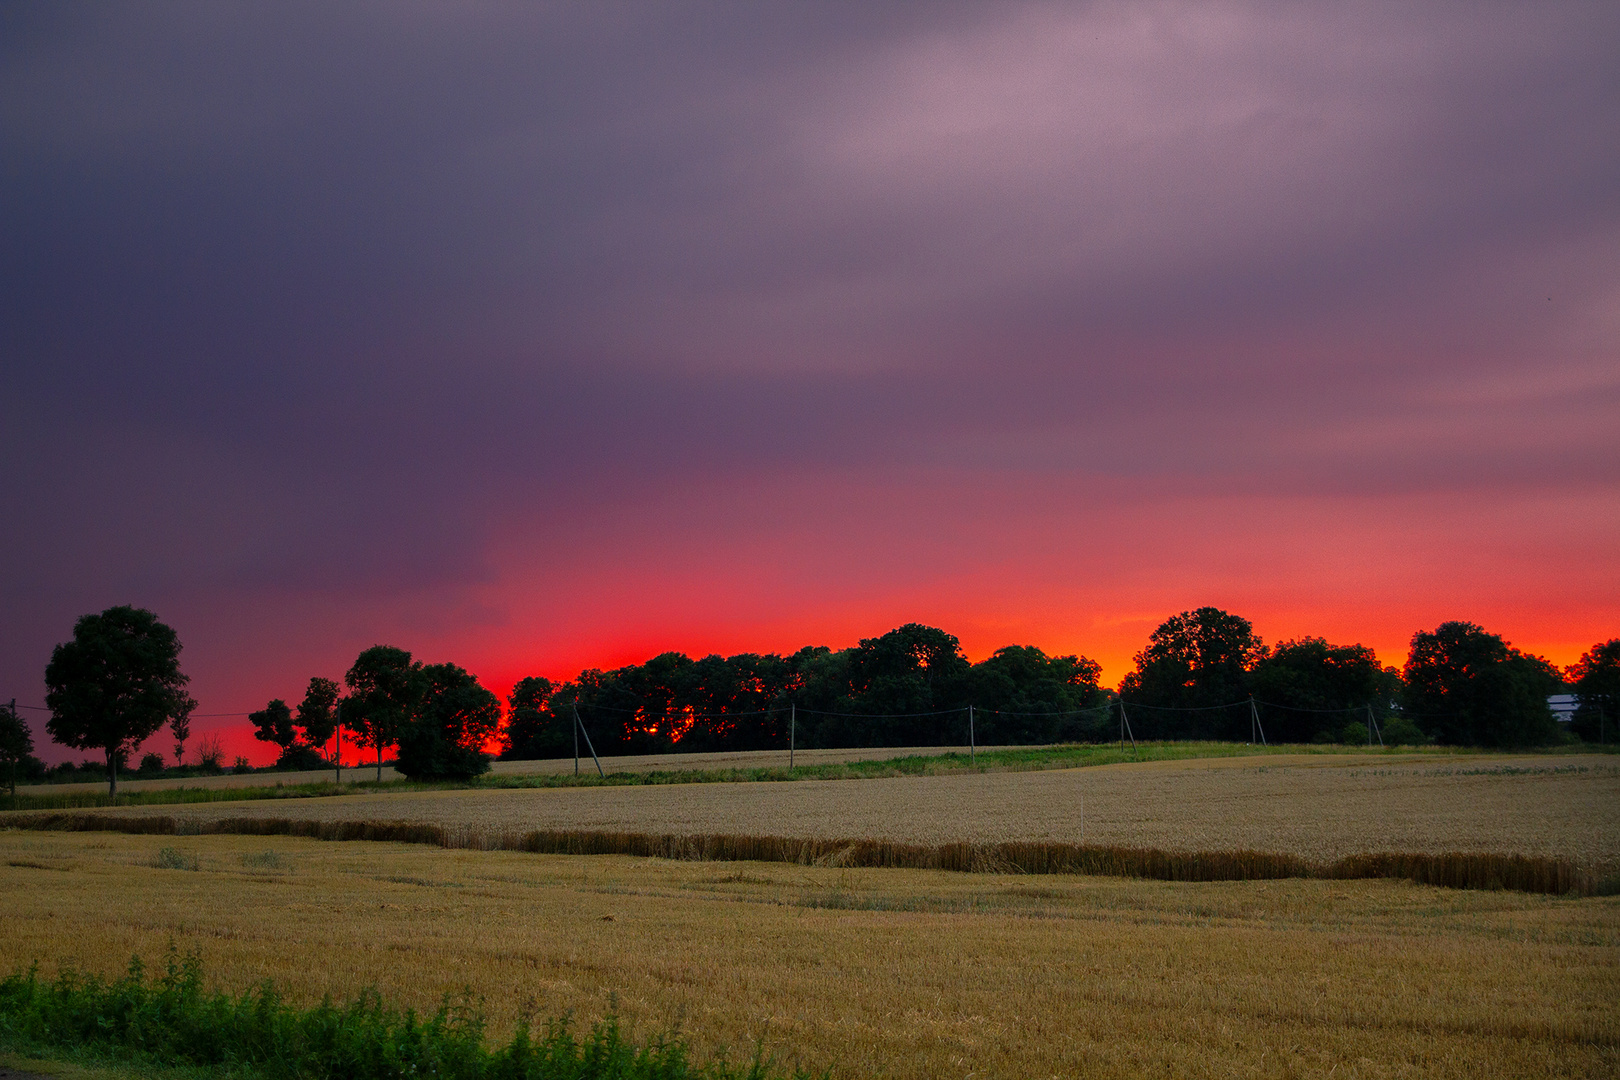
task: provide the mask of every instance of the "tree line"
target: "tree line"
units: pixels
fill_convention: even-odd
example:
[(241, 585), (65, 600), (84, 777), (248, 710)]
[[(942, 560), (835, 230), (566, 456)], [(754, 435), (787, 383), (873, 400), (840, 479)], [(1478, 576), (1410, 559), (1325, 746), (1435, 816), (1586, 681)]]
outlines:
[[(1248, 740), (1259, 727), (1270, 742), (1357, 741), (1378, 729), (1388, 742), (1492, 746), (1542, 745), (1562, 738), (1546, 698), (1567, 688), (1577, 696), (1573, 735), (1601, 739), (1620, 715), (1620, 638), (1597, 644), (1566, 672), (1470, 622), (1451, 622), (1415, 634), (1403, 669), (1382, 665), (1371, 648), (1308, 636), (1268, 647), (1242, 617), (1208, 606), (1174, 615), (1157, 628), (1116, 690), (1100, 685), (1101, 666), (1082, 655), (1050, 656), (1035, 646), (1010, 645), (970, 664), (955, 635), (913, 622), (843, 650), (811, 645), (788, 655), (747, 653), (694, 659), (676, 651), (612, 670), (588, 669), (560, 684), (538, 675), (519, 679), (504, 702), (454, 663), (424, 664), (394, 645), (363, 650), (341, 680), (312, 677), (296, 707), (278, 698), (250, 716), (256, 737), (278, 747), (281, 767), (320, 768), (339, 729), (375, 756), (379, 773), (389, 751), (401, 773), (422, 778), (467, 777), (485, 770), (492, 745), (508, 760), (573, 754), (578, 723), (601, 754), (783, 749), (791, 738), (802, 748), (965, 744), (970, 721), (980, 744), (1026, 744), (1113, 739), (1125, 725), (1139, 738)], [(112, 791), (122, 758), (169, 723), (181, 757), (194, 701), (186, 694), (176, 635), (150, 612), (126, 607), (80, 618), (71, 641), (57, 647), (46, 673), (50, 736), (64, 745), (104, 752)], [(14, 765), (32, 751), (26, 725), (0, 707), (0, 758)]]

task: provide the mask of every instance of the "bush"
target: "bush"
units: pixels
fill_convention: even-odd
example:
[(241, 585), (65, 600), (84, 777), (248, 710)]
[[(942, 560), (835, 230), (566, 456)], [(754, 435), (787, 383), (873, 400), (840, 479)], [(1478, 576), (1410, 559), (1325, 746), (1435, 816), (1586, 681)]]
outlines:
[(276, 768), (289, 771), (313, 771), (331, 768), (331, 763), (312, 747), (302, 744), (297, 744), (283, 751), (276, 761)]
[(221, 775), (224, 771), (223, 765), (224, 749), (218, 734), (212, 734), (203, 738), (199, 744), (199, 758), (198, 771), (204, 775)]
[(231, 771), (235, 774), (249, 774), (254, 771), (253, 767), (246, 757), (236, 756), (235, 760)]
[(1382, 726), (1383, 741), (1386, 745), (1397, 746), (1405, 745), (1414, 746), (1429, 745), (1433, 741), (1411, 720), (1405, 717), (1393, 717)]
[(149, 753), (143, 756), (136, 774), (143, 777), (160, 776), (165, 770), (165, 759), (158, 753)]
[(1369, 741), (1370, 733), (1365, 721), (1352, 721), (1345, 724), (1339, 734), (1339, 742), (1350, 745), (1366, 745)]

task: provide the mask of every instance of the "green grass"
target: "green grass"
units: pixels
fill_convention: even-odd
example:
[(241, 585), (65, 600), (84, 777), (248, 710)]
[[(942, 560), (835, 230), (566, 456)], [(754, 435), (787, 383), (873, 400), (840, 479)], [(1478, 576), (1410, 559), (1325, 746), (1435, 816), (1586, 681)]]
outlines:
[(41, 980), (36, 967), (0, 980), (0, 1050), (47, 1060), (58, 1055), (80, 1062), (110, 1061), (160, 1069), (208, 1070), (193, 1074), (253, 1078), (388, 1080), (426, 1075), (451, 1080), (680, 1080), (694, 1078), (767, 1080), (779, 1074), (759, 1055), (740, 1069), (723, 1062), (695, 1065), (680, 1039), (667, 1038), (636, 1045), (612, 1018), (577, 1037), (562, 1019), (519, 1030), (508, 1044), (492, 1048), (484, 1041), (484, 1021), (470, 1000), (445, 1001), (431, 1017), (391, 1007), (370, 991), (341, 1008), (328, 1001), (309, 1009), (284, 1003), (269, 981), (238, 996), (204, 990), (200, 964), (194, 957), (181, 960), (171, 946), (163, 970), (150, 978), (137, 957), (123, 978), (109, 981), (64, 970), (52, 983)]
[[(609, 772), (599, 777), (589, 763), (582, 763), (582, 774), (484, 775), (465, 782), (393, 780), (219, 788), (173, 788), (123, 792), (114, 799), (102, 792), (0, 795), (0, 810), (39, 811), (340, 796), (367, 793), (470, 789), (518, 789), (855, 779), (995, 771), (1034, 771), (1138, 762), (1296, 754), (1327, 756), (1370, 753), (1389, 755), (1490, 755), (1504, 752), (1466, 747), (1392, 747), (1384, 749), (1332, 744), (1293, 744), (1268, 746), (1226, 742), (1143, 742), (1134, 747), (1115, 744), (1069, 744), (1001, 749), (970, 754), (909, 755), (875, 760), (805, 765)], [(1511, 751), (1516, 754), (1558, 755), (1573, 753), (1618, 752), (1620, 748), (1581, 745)]]

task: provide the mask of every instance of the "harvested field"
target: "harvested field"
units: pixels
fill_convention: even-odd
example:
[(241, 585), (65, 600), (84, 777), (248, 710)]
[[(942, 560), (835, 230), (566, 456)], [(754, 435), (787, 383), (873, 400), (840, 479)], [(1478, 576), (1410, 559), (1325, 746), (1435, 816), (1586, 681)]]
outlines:
[(374, 985), (388, 998), (424, 1007), (466, 987), (482, 998), (498, 1036), (525, 1016), (572, 1012), (583, 1023), (616, 1008), (644, 1035), (678, 1025), (704, 1054), (723, 1047), (745, 1054), (761, 1038), (786, 1061), (851, 1077), (1142, 1075), (1610, 1076), (1620, 1069), (1620, 901), (1436, 890), (1402, 883), (1298, 881), (1185, 884), (1094, 878), (981, 877), (937, 872), (554, 856), (231, 836), (161, 837), (0, 832), (0, 968), (40, 961), (116, 975), (134, 952), (154, 961), (170, 943), (200, 953), (208, 973), (233, 990), (269, 977), (301, 1003)]
[[(789, 750), (773, 751), (632, 755), (601, 758), (602, 767), (607, 773), (673, 770), (713, 770), (735, 768), (786, 768), (790, 758)], [(333, 769), (292, 772), (256, 773), (180, 778), (137, 779), (133, 774), (120, 776), (120, 791), (140, 791), (185, 788), (238, 788), (280, 784), (290, 785), (322, 783), (335, 779)], [(937, 756), (966, 752), (966, 746), (942, 747), (878, 747), (798, 750), (791, 759), (800, 766), (864, 761), (881, 761), (903, 756)], [(491, 762), (490, 774), (496, 776), (559, 775), (574, 772), (574, 758)], [(18, 794), (26, 795), (106, 791), (106, 781), (60, 784), (18, 784)], [(375, 765), (343, 768), (342, 783), (374, 782), (378, 777)], [(403, 779), (391, 765), (380, 770), (384, 782)], [(581, 772), (594, 775), (595, 767), (588, 755), (580, 763)], [(1027, 747), (980, 747), (983, 752)]]
[(102, 812), (120, 815), (158, 814), (201, 823), (233, 816), (422, 822), (497, 833), (549, 828), (641, 833), (717, 833), (830, 839), (852, 837), (922, 844), (1048, 841), (1187, 851), (1253, 850), (1327, 861), (1365, 852), (1488, 852), (1568, 858), (1601, 877), (1620, 871), (1620, 765), (1612, 756), (1424, 756), (1360, 755), (1198, 759), (1040, 772), (973, 773), (861, 780), (528, 790), (467, 790), (361, 795), (332, 799), (124, 808)]

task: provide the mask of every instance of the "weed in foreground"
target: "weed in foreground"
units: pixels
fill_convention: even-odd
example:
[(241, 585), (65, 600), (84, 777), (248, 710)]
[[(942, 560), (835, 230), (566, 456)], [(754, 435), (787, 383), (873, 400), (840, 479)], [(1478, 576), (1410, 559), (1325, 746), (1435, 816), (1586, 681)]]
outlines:
[(469, 1000), (444, 1001), (431, 1017), (391, 1007), (369, 990), (341, 1009), (328, 1001), (304, 1010), (284, 1002), (269, 981), (239, 996), (205, 992), (198, 958), (180, 958), (171, 944), (163, 970), (150, 980), (138, 956), (123, 978), (110, 981), (66, 971), (49, 983), (40, 980), (37, 966), (0, 981), (0, 1048), (45, 1057), (52, 1051), (98, 1051), (143, 1065), (217, 1067), (254, 1077), (373, 1080), (433, 1076), (449, 1080), (687, 1080), (767, 1080), (779, 1074), (760, 1056), (739, 1069), (725, 1063), (693, 1064), (684, 1043), (672, 1037), (635, 1045), (612, 1017), (576, 1039), (565, 1020), (549, 1021), (538, 1038), (524, 1027), (504, 1047), (486, 1047), (483, 1018)]

